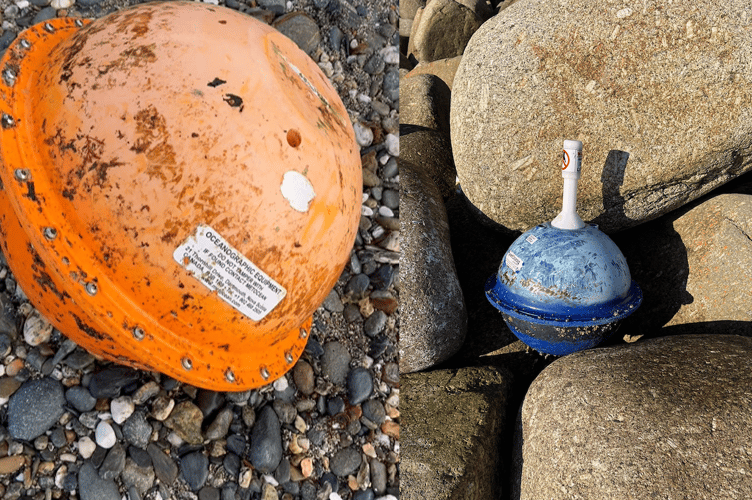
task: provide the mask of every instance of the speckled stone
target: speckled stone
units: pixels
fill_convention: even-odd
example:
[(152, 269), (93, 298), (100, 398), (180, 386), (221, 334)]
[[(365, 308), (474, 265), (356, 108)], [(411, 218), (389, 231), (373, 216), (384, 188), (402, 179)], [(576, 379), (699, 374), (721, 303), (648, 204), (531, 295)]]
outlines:
[(668, 491), (673, 497), (707, 500), (722, 498), (752, 498), (752, 483), (748, 476), (750, 460), (747, 450), (752, 449), (752, 414), (749, 410), (752, 399), (752, 338), (724, 335), (681, 335), (649, 340), (630, 345), (586, 350), (556, 360), (536, 378), (526, 395), (516, 436), (521, 441), (516, 447), (515, 498), (525, 499), (618, 498), (648, 499), (664, 497)]
[(439, 370), (403, 375), (401, 395), (402, 429), (401, 435), (400, 496), (401, 500), (418, 500), (483, 499), (498, 498), (502, 486), (496, 471), (502, 468), (505, 455), (501, 448), (500, 438), (507, 415), (507, 398), (512, 378), (494, 367), (473, 367), (456, 370)]
[(424, 170), (408, 162), (402, 162), (400, 166), (401, 172), (401, 198), (402, 220), (412, 222), (405, 224), (402, 233), (402, 257), (400, 265), (402, 274), (401, 325), (399, 348), (401, 373), (407, 373), (427, 368), (447, 359), (461, 347), (465, 337), (467, 326), (467, 316), (463, 295), (457, 276), (451, 250), (447, 216), (440, 192), (431, 178)]
[[(482, 11), (483, 17), (466, 6), (453, 0), (433, 0), (428, 2), (419, 17), (414, 20), (409, 43), (408, 53), (412, 54), (420, 61), (432, 61), (461, 55), (473, 34), (492, 13), (488, 7)], [(476, 1), (477, 5), (485, 5), (484, 1)]]
[(30, 380), (24, 383), (11, 397), (8, 404), (7, 416), (8, 420), (8, 430), (11, 437), (18, 440), (32, 440), (50, 429), (64, 413), (65, 398), (62, 385), (56, 380), (49, 378)]
[(518, 1), (480, 27), (467, 46), (453, 82), (451, 120), (452, 148), (459, 178), (467, 197), (487, 216), (510, 229), (523, 231), (555, 217), (561, 208), (562, 180), (559, 172), (563, 139), (578, 139), (584, 142), (582, 174), (579, 184), (578, 211), (583, 220), (596, 222), (607, 233), (634, 226), (677, 208), (752, 168), (751, 112), (752, 80), (741, 76), (752, 71), (749, 5), (746, 0), (719, 3), (712, 0), (676, 4), (667, 9), (656, 5), (604, 4), (598, 0), (567, 1), (565, 13), (559, 4), (542, 0)]

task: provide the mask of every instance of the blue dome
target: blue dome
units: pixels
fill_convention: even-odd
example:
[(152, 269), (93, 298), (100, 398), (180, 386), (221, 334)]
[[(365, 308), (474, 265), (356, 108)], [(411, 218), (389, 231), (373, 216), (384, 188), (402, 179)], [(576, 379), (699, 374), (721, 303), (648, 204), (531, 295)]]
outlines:
[(633, 282), (624, 256), (610, 238), (593, 225), (574, 230), (554, 228), (549, 222), (535, 227), (519, 237), (505, 254), (497, 273), (490, 277), (486, 285), (487, 298), (504, 316), (510, 329), (527, 344), (543, 352), (560, 355), (596, 345), (616, 329), (616, 323), (636, 310), (643, 298), (639, 287)]

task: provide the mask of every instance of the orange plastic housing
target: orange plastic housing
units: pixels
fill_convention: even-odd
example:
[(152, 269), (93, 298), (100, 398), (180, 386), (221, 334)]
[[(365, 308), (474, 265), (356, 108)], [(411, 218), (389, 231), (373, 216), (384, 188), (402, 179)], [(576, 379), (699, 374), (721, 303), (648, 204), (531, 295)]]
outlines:
[(359, 220), (362, 185), (360, 157), (346, 109), (320, 69), (291, 41), (272, 28), (236, 11), (194, 2), (146, 3), (91, 22), (61, 17), (22, 32), (0, 62), (0, 180), (0, 236), (3, 252), (18, 282), (35, 306), (62, 332), (93, 353), (122, 364), (159, 371), (198, 387), (235, 392), (268, 384), (291, 368), (304, 350), (313, 314), (336, 282), (351, 252)]

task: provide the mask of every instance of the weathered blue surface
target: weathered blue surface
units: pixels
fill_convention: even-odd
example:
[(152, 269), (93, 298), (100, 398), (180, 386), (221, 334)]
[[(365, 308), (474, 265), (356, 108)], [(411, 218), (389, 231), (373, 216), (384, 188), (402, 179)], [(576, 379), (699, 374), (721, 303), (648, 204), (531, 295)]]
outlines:
[(547, 223), (535, 227), (518, 238), (507, 251), (496, 275), (490, 277), (486, 285), (487, 299), (503, 313), (508, 326), (523, 342), (540, 351), (551, 354), (562, 355), (597, 345), (614, 331), (619, 321), (635, 311), (641, 302), (642, 294), (636, 283), (632, 281), (625, 258), (613, 241), (593, 225), (577, 230), (556, 229)]

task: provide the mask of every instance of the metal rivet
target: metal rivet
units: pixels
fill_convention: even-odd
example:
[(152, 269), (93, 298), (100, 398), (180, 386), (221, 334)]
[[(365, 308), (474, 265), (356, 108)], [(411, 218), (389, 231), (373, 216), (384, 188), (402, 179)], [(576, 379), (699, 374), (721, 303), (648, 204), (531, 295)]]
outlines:
[(303, 339), (307, 338), (308, 333), (307, 332), (305, 328), (300, 328), (299, 335), (300, 333), (300, 338)]
[(54, 240), (57, 236), (57, 232), (55, 228), (51, 227), (45, 227), (43, 233), (46, 239), (50, 240)]
[(192, 366), (192, 362), (189, 358), (185, 357), (182, 360), (182, 364), (183, 368), (187, 370), (191, 370), (193, 365)]
[(90, 282), (85, 285), (86, 292), (93, 296), (97, 294), (98, 290), (97, 284), (93, 282)]
[(225, 373), (225, 377), (227, 381), (232, 383), (236, 381), (235, 376), (232, 370), (228, 368), (226, 372)]
[(3, 113), (1, 118), (0, 120), (2, 124), (2, 127), (6, 129), (11, 128), (15, 126), (15, 121), (12, 116), (9, 115), (5, 113)]
[(285, 360), (286, 360), (288, 364), (292, 364), (294, 360), (294, 359), (292, 355), (289, 351), (285, 353)]
[(44, 29), (50, 33), (54, 33), (55, 31), (55, 30), (54, 26), (50, 23), (49, 24), (48, 22), (44, 24)]
[(145, 333), (143, 329), (139, 327), (135, 327), (132, 332), (135, 339), (140, 341), (144, 339), (145, 337)]
[(30, 177), (30, 172), (26, 169), (15, 169), (14, 174), (15, 178), (19, 181), (27, 181)]
[(15, 72), (10, 68), (6, 68), (2, 73), (2, 75), (3, 79), (8, 86), (13, 86), (15, 82), (17, 76)]
[(261, 370), (261, 375), (264, 380), (268, 380), (270, 376), (269, 372), (266, 367), (262, 367)]
[(19, 43), (20, 43), (21, 47), (25, 49), (29, 49), (31, 47), (31, 43), (27, 40), (26, 39), (22, 39)]
[(75, 25), (78, 27), (82, 27), (83, 25), (83, 21), (79, 19), (76, 19), (75, 21)]

